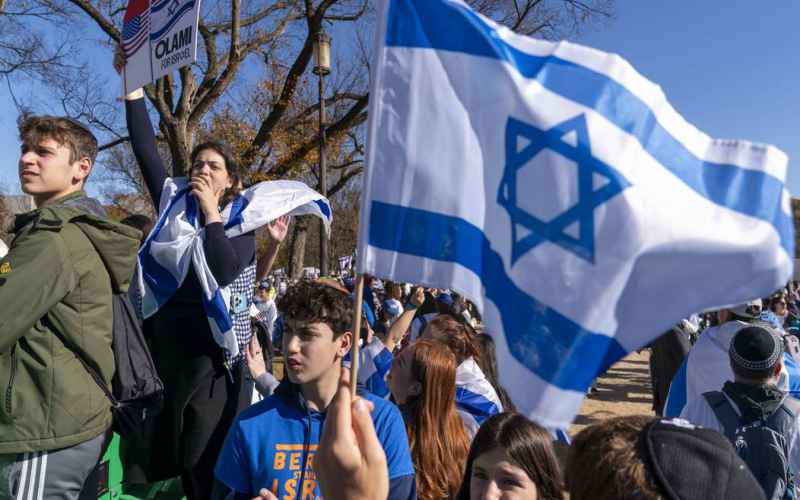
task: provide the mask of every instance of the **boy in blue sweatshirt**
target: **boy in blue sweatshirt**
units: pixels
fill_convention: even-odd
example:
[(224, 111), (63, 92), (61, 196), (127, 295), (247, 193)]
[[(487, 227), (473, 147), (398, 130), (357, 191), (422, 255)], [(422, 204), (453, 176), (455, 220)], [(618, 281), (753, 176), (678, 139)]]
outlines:
[[(284, 379), (273, 395), (245, 410), (237, 418), (229, 432), (215, 469), (216, 479), (233, 491), (236, 498), (252, 499), (264, 487), (282, 500), (315, 500), (321, 497), (313, 465), (325, 418), (325, 412), (335, 395), (339, 384), (342, 360), (349, 351), (354, 338), (350, 330), (353, 307), (352, 298), (344, 292), (322, 283), (302, 282), (290, 288), (278, 305), (285, 317), (285, 328), (282, 345), (284, 357)], [(361, 396), (373, 403), (372, 419), (386, 455), (390, 482), (389, 500), (416, 500), (415, 477), (402, 416), (394, 404), (365, 392)]]

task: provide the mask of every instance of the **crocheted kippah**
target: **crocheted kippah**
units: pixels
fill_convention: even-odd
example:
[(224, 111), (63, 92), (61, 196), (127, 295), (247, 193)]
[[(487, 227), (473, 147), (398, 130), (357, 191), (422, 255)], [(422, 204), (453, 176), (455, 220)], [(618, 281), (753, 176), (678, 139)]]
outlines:
[(749, 326), (737, 332), (730, 344), (729, 353), (732, 362), (740, 368), (751, 371), (764, 371), (774, 367), (780, 359), (783, 352), (783, 344), (781, 339), (767, 328), (759, 326)]

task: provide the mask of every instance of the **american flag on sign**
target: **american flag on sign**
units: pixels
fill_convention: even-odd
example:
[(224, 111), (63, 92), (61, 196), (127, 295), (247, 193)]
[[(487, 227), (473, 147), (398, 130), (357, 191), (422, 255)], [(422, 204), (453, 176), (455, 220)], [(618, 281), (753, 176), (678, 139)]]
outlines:
[(150, 0), (130, 0), (123, 21), (122, 46), (125, 57), (129, 58), (140, 49), (143, 44), (148, 40), (150, 32)]

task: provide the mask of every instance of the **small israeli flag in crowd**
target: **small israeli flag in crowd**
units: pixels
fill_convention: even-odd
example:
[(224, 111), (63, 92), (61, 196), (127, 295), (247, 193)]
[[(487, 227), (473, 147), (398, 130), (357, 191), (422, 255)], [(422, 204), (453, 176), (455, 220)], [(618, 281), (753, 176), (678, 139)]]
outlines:
[[(236, 356), (239, 350), (230, 315), (230, 292), (227, 287), (219, 287), (207, 263), (203, 246), (205, 231), (199, 220), (199, 206), (191, 192), (187, 178), (166, 178), (160, 202), (159, 219), (139, 252), (138, 279), (143, 317), (147, 318), (156, 312), (174, 295), (188, 274), (190, 265), (193, 265), (204, 295), (204, 306), (215, 341), (231, 356)], [(241, 192), (221, 213), (226, 236), (232, 238), (252, 231), (284, 215), (315, 215), (323, 219), (326, 232), (330, 231), (332, 213), (327, 199), (301, 182), (293, 181), (272, 181), (259, 183)]]
[(744, 142), (713, 140), (687, 122), (670, 106), (661, 90), (617, 56), (565, 42), (551, 43), (520, 36), (482, 17), (458, 0), (385, 0), (381, 7), (370, 104), (368, 168), (365, 178), (359, 250), (359, 271), (395, 280), (453, 289), (474, 300), (496, 342), (500, 379), (519, 408), (549, 428), (565, 428), (572, 421), (591, 382), (611, 364), (692, 313), (769, 294), (790, 279), (794, 249), (788, 193), (784, 186), (788, 158), (775, 147)]

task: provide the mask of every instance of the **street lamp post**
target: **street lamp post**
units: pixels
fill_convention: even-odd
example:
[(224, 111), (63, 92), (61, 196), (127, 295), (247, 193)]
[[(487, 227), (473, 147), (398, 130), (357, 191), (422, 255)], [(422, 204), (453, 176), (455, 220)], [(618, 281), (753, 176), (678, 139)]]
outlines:
[[(313, 73), (319, 76), (319, 169), (320, 191), (323, 196), (327, 197), (327, 173), (325, 145), (326, 145), (324, 86), (325, 76), (330, 73), (330, 47), (331, 39), (324, 31), (320, 30), (314, 43), (314, 63)], [(328, 241), (324, 229), (324, 222), (320, 219), (320, 273), (322, 277), (328, 275)]]

